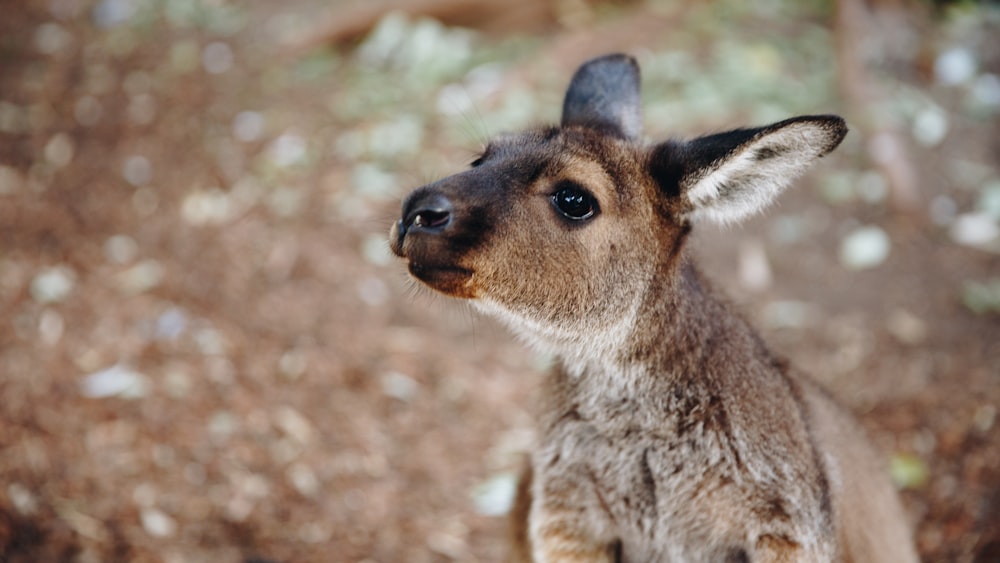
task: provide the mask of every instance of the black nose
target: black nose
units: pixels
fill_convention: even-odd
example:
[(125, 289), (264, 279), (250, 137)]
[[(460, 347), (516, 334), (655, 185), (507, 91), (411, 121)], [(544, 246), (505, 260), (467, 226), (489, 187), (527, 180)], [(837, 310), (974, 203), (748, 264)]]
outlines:
[(452, 215), (452, 204), (447, 198), (440, 194), (431, 192), (425, 192), (414, 197), (404, 205), (403, 226), (407, 232), (415, 230), (430, 232), (440, 232), (450, 223)]

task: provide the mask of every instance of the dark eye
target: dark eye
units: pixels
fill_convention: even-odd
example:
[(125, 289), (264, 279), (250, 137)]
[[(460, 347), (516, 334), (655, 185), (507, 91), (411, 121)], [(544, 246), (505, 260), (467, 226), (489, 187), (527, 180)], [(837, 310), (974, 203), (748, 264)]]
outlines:
[(490, 155), (491, 151), (493, 150), (493, 146), (491, 144), (487, 144), (480, 154), (476, 158), (470, 162), (469, 166), (472, 168), (478, 167), (484, 163)]
[(597, 212), (597, 203), (593, 196), (577, 184), (570, 182), (561, 182), (556, 185), (556, 189), (551, 197), (554, 205), (562, 215), (569, 219), (578, 221), (590, 218)]

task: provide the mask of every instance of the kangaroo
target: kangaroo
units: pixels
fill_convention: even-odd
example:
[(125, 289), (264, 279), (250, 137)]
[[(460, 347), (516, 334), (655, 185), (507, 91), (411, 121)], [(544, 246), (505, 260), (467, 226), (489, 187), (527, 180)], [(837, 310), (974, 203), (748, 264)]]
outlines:
[(898, 498), (862, 428), (818, 386), (768, 350), (756, 332), (702, 277), (684, 248), (692, 226), (700, 222), (733, 223), (761, 210), (814, 161), (834, 149), (848, 132), (843, 119), (832, 115), (801, 116), (765, 126), (649, 145), (642, 143), (639, 68), (632, 57), (616, 53), (588, 61), (577, 70), (566, 92), (560, 124), (495, 137), (469, 169), (414, 190), (403, 202), (401, 218), (390, 228), (390, 247), (416, 279), (440, 293), (466, 300), (504, 322), (529, 343), (559, 359), (545, 387), (536, 448), (522, 476), (512, 515), (512, 560), (538, 562), (914, 562), (918, 557)]

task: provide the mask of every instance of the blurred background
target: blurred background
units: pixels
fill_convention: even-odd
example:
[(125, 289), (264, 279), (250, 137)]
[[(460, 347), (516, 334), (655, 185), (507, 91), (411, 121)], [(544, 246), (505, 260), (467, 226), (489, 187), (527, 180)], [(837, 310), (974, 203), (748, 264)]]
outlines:
[(503, 556), (504, 515), (520, 457), (531, 447), (534, 398), (550, 359), (534, 355), (466, 305), (417, 288), (386, 249), (387, 230), (408, 190), (468, 165), (491, 134), (558, 119), (562, 94), (573, 68), (591, 56), (622, 49), (637, 56), (643, 69), (646, 130), (650, 138), (684, 137), (808, 113), (841, 112), (853, 128), (843, 145), (761, 217), (725, 231), (702, 227), (692, 242), (703, 265), (777, 349), (857, 411), (889, 461), (926, 561), (1000, 562), (1000, 120), (1000, 11), (995, 3), (906, 0), (632, 0), (394, 0), (388, 1), (8, 0), (0, 4), (0, 562), (99, 561), (236, 562), (245, 560), (394, 562), (497, 561)]

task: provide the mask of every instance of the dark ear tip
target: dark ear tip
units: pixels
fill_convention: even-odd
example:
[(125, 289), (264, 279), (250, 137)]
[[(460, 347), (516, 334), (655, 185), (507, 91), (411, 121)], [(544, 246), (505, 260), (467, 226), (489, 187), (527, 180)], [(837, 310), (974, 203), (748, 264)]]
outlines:
[(845, 120), (840, 116), (832, 114), (826, 114), (822, 115), (811, 116), (811, 120), (821, 123), (826, 128), (832, 132), (841, 139), (846, 135), (848, 128)]
[(572, 77), (564, 99), (561, 125), (566, 126), (576, 125), (605, 131), (610, 134), (627, 139), (637, 139), (641, 134), (640, 73), (638, 63), (634, 57), (620, 53), (613, 53), (588, 60), (579, 67)]
[(831, 150), (840, 144), (846, 136), (849, 129), (845, 121), (842, 117), (835, 115), (828, 115), (828, 125), (833, 135), (833, 137), (830, 149)]
[(626, 53), (622, 53), (611, 53), (599, 56), (592, 59), (587, 62), (610, 61), (616, 61), (627, 62), (636, 66), (639, 66), (634, 56)]
[(627, 64), (638, 72), (639, 66), (637, 60), (631, 55), (624, 53), (611, 53), (586, 60), (579, 68), (577, 72), (590, 68), (607, 64), (618, 65), (623, 63)]
[(823, 114), (821, 115), (812, 115), (795, 118), (788, 121), (804, 121), (813, 123), (826, 130), (829, 134), (829, 141), (824, 153), (828, 153), (838, 146), (845, 137), (849, 129), (844, 119), (840, 116), (832, 114)]

